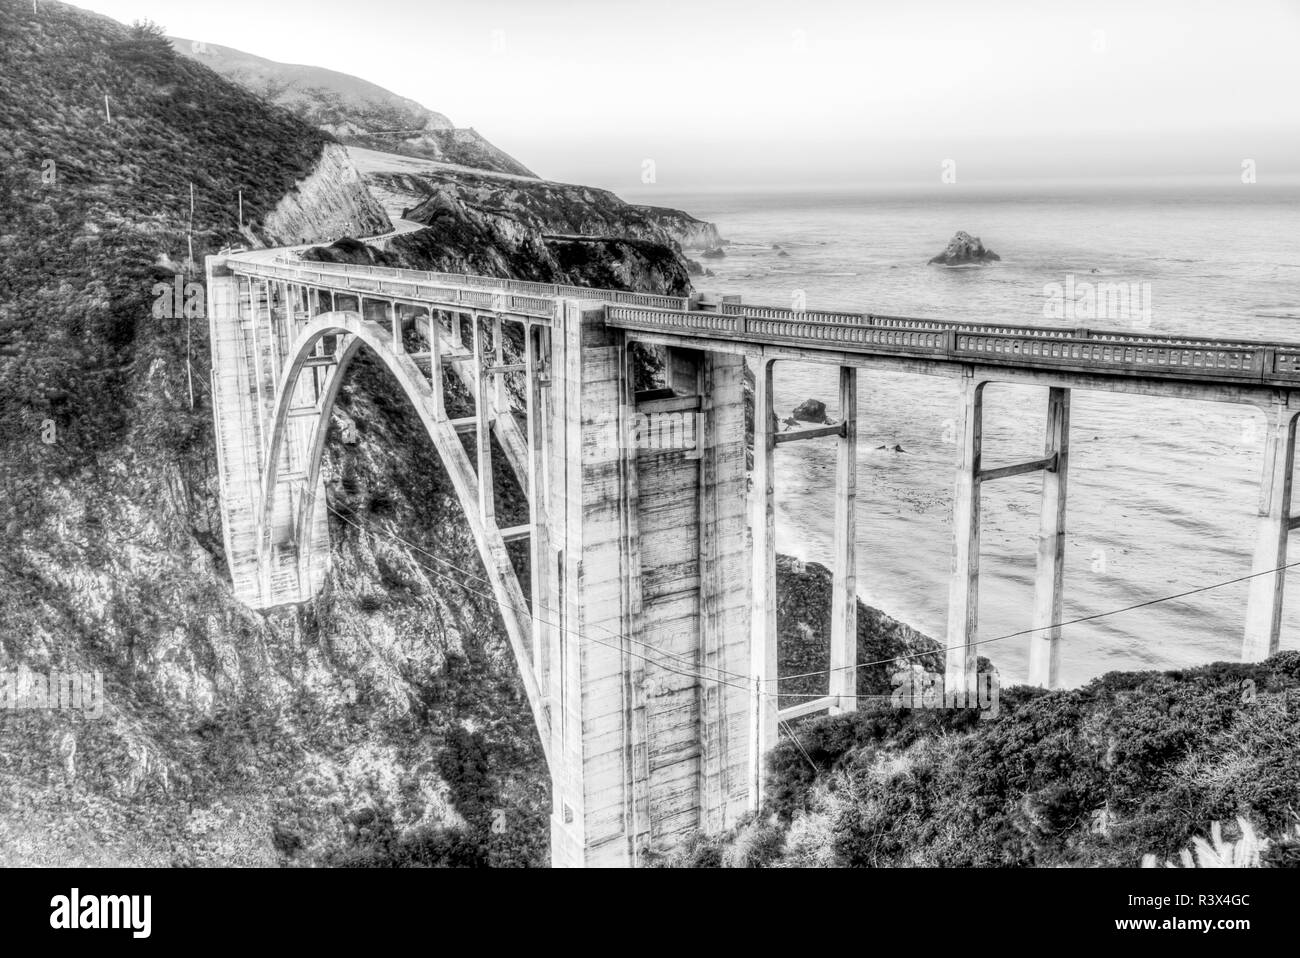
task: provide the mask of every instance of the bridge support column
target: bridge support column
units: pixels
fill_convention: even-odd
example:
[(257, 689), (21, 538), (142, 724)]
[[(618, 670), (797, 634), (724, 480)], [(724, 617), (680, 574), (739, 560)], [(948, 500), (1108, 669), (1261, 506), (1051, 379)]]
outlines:
[(778, 726), (777, 709), (778, 669), (776, 614), (775, 510), (774, 497), (775, 476), (774, 465), (776, 426), (773, 391), (774, 381), (774, 360), (759, 352), (751, 359), (755, 379), (753, 461), (750, 493), (752, 548), (751, 660), (750, 680), (752, 684), (750, 708), (751, 719), (749, 769), (751, 810), (757, 811), (762, 806), (765, 780), (764, 757), (776, 745)]
[(530, 511), (530, 589), (533, 613), (532, 628), (533, 663), (540, 687), (546, 691), (550, 686), (549, 623), (557, 619), (555, 569), (550, 544), (550, 524), (548, 513), (547, 453), (551, 423), (551, 380), (547, 359), (549, 332), (543, 327), (530, 325), (524, 329), (528, 462), (527, 493)]
[(1296, 438), (1296, 418), (1300, 411), (1281, 399), (1265, 409), (1268, 421), (1264, 445), (1263, 465), (1256, 532), (1256, 542), (1249, 586), (1246, 622), (1241, 659), (1247, 662), (1261, 661), (1279, 650), (1289, 533), (1293, 525), (1291, 506)]
[(619, 413), (628, 400), (622, 334), (605, 326), (603, 307), (579, 301), (562, 302), (552, 329), (553, 378), (549, 513), (555, 532), (552, 542), (559, 571), (558, 621), (551, 630), (552, 662), (552, 858), (555, 865), (631, 865), (641, 853), (634, 841), (644, 830), (634, 798), (637, 756), (632, 731), (633, 697), (643, 693), (628, 684), (633, 654), (643, 655), (633, 587), (640, 589), (640, 576), (632, 544), (637, 536), (634, 502), (629, 502), (628, 461)]
[(495, 497), (492, 459), (491, 434), (494, 412), (489, 400), (490, 378), (486, 371), (488, 365), (483, 336), (482, 323), (476, 315), (472, 320), (473, 361), (476, 374), (476, 388), (475, 405), (476, 427), (477, 471), (479, 490), (479, 506), (481, 518), (486, 521), (495, 519)]
[(1068, 465), (1070, 390), (1051, 386), (1049, 396), (1044, 457), (1055, 457), (1055, 464), (1043, 472), (1033, 615), (1029, 660), (1029, 683), (1047, 688), (1056, 688), (1059, 678), (1060, 647), (1062, 610)]
[(708, 833), (730, 828), (748, 808), (749, 783), (747, 778), (748, 748), (745, 721), (749, 713), (749, 692), (742, 678), (750, 652), (748, 579), (751, 554), (746, 518), (746, 471), (744, 361), (740, 355), (706, 352), (701, 354), (698, 390), (701, 401), (697, 434), (697, 452), (699, 459), (699, 637), (701, 677), (698, 683), (700, 757), (699, 764), (699, 828)]
[(830, 711), (834, 714), (856, 710), (857, 647), (856, 541), (857, 367), (840, 367), (839, 404), (845, 431), (838, 441), (833, 542), (833, 576), (831, 617), (829, 695), (837, 701)]
[(957, 427), (959, 455), (954, 494), (954, 546), (952, 556), (947, 630), (945, 682), (947, 688), (963, 688), (969, 696), (976, 692), (978, 611), (982, 426), (983, 383), (969, 375), (961, 380), (960, 412)]
[(442, 353), (442, 340), (439, 317), (433, 308), (428, 308), (428, 339), (430, 350), (430, 381), (433, 400), (433, 415), (435, 420), (440, 422), (446, 420), (444, 376)]

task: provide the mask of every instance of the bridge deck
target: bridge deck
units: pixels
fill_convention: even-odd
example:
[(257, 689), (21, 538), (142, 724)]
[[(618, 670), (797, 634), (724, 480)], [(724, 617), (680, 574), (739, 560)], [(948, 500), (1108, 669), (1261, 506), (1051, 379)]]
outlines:
[(734, 350), (761, 345), (832, 355), (855, 354), (923, 360), (941, 364), (976, 364), (1055, 372), (1077, 372), (1109, 377), (1172, 379), (1195, 383), (1293, 388), (1300, 385), (1300, 344), (1159, 334), (1137, 331), (964, 322), (847, 312), (805, 311), (724, 301), (712, 308), (703, 308), (693, 299), (457, 274), (378, 267), (274, 261), (253, 254), (229, 259), (232, 270), (249, 275), (316, 286), (346, 294), (361, 294), (438, 307), (490, 311), (547, 324), (557, 300), (576, 299), (608, 303), (607, 324), (647, 338), (699, 340)]

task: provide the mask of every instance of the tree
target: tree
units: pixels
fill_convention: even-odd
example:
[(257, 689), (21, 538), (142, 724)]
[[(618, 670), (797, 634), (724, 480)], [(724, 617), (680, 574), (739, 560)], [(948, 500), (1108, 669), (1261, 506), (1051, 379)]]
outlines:
[(128, 39), (115, 44), (115, 52), (118, 59), (150, 72), (155, 71), (176, 59), (176, 53), (167, 35), (165, 28), (151, 20), (136, 20), (130, 28)]

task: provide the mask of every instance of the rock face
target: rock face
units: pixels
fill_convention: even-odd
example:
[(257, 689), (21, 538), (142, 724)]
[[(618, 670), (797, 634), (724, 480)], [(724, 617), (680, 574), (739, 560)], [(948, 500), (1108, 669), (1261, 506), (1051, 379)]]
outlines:
[(829, 424), (830, 420), (827, 416), (825, 402), (810, 398), (805, 400), (793, 409), (792, 414), (793, 419), (803, 422), (819, 424)]
[[(610, 191), (579, 185), (462, 170), (426, 168), (400, 160), (386, 168), (372, 168), (366, 175), (367, 183), (388, 202), (401, 202), (403, 207), (393, 210), (407, 220), (431, 225), (452, 206), (472, 219), (490, 220), (507, 231), (521, 231), (545, 237), (547, 241), (580, 241), (588, 244), (598, 239), (645, 242), (677, 252), (681, 249), (680, 237), (687, 234), (688, 220), (705, 233), (715, 227), (680, 212), (628, 204)], [(363, 164), (385, 160), (376, 154), (366, 154)]]
[(647, 242), (606, 237), (578, 238), (541, 238), (516, 222), (486, 218), (474, 211), (448, 203), (430, 228), (395, 237), (384, 252), (350, 238), (305, 250), (302, 261), (424, 269), (432, 262), (439, 269), (509, 278), (685, 296), (691, 292), (690, 279), (679, 255), (672, 248)]
[(928, 263), (950, 266), (981, 264), (1000, 260), (1000, 256), (984, 246), (978, 237), (973, 237), (965, 231), (958, 231), (949, 242), (943, 253), (931, 258)]
[(547, 221), (529, 201), (528, 191), (506, 197), (504, 189), (490, 204), (480, 205), (477, 197), (444, 187), (408, 213), (408, 219), (425, 224), (428, 228), (397, 236), (386, 243), (388, 255), (377, 259), (373, 249), (358, 243), (338, 243), (305, 251), (303, 259), (426, 269), (431, 262), (440, 264), (439, 269), (544, 282), (554, 282), (685, 296), (692, 292), (687, 263), (672, 243), (620, 236), (616, 225), (598, 235), (559, 235), (546, 232)]
[(392, 226), (386, 213), (368, 190), (344, 147), (334, 143), (326, 143), (313, 172), (298, 183), (292, 192), (284, 196), (267, 218), (265, 224), (266, 231), (286, 245), (305, 241), (326, 241), (343, 236), (371, 236), (391, 230)]
[(683, 211), (670, 208), (638, 205), (634, 208), (652, 222), (663, 228), (683, 249), (711, 249), (725, 245), (726, 241), (720, 235), (715, 224), (700, 220)]

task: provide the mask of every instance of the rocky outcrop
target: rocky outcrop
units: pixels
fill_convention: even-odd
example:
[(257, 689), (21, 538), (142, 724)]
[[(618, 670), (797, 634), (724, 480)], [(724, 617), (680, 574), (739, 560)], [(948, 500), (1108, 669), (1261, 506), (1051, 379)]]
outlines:
[(547, 241), (547, 248), (563, 272), (572, 278), (570, 282), (599, 288), (632, 290), (645, 289), (663, 290), (670, 295), (688, 296), (691, 288), (688, 269), (684, 260), (668, 247), (645, 241), (604, 238), (583, 238)]
[[(643, 241), (681, 250), (678, 236), (708, 235), (713, 226), (673, 210), (666, 218), (647, 213), (647, 208), (626, 203), (610, 191), (585, 186), (466, 170), (431, 167), (414, 168), (410, 161), (395, 159), (388, 168), (371, 168), (365, 178), (375, 192), (393, 200), (407, 199), (400, 211), (403, 218), (428, 224), (430, 212), (450, 198), (485, 215), (508, 218), (551, 238), (610, 238)], [(385, 159), (372, 154), (366, 154), (367, 165)]]
[(710, 249), (725, 245), (727, 241), (721, 237), (715, 224), (701, 220), (683, 211), (671, 208), (640, 205), (633, 207), (652, 222), (659, 226), (684, 249)]
[(805, 400), (792, 410), (792, 418), (796, 421), (819, 424), (830, 424), (825, 403), (815, 399), (810, 398)]
[(469, 204), (453, 193), (440, 192), (423, 204), (418, 215), (429, 228), (393, 237), (385, 253), (350, 239), (303, 252), (303, 260), (440, 270), (614, 289), (648, 291), (684, 296), (692, 291), (687, 265), (675, 248), (660, 243), (607, 236), (592, 237), (544, 235), (523, 218), (502, 212), (491, 212)]
[(976, 265), (1000, 260), (1000, 256), (984, 246), (978, 237), (973, 237), (965, 231), (958, 231), (950, 241), (942, 253), (931, 258), (928, 264), (937, 264), (949, 266)]
[(266, 232), (284, 246), (305, 242), (329, 241), (342, 236), (367, 236), (382, 233), (393, 228), (388, 216), (370, 193), (343, 146), (327, 142), (312, 173), (296, 185), (292, 192), (285, 196), (267, 217), (264, 226)]
[(716, 259), (725, 257), (725, 251), (719, 247), (706, 249), (701, 255), (703, 258)]

